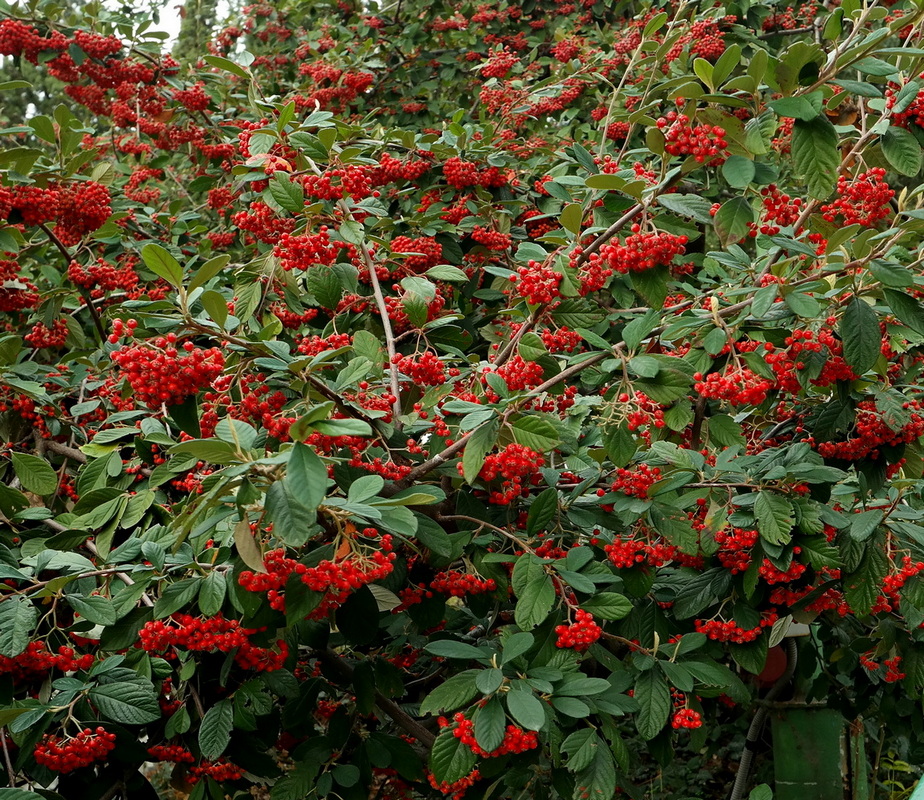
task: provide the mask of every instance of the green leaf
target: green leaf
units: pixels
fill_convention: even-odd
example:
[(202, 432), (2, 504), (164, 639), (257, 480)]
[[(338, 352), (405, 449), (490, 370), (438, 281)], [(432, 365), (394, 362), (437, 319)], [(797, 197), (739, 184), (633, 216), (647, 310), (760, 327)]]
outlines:
[(423, 649), (435, 656), (454, 659), (469, 660), (482, 660), (487, 658), (485, 652), (470, 644), (449, 639), (444, 639), (427, 644)]
[(136, 681), (121, 681), (99, 685), (89, 690), (89, 699), (104, 717), (121, 724), (132, 725), (141, 725), (156, 721), (162, 716), (153, 684), (149, 681), (140, 678)]
[(512, 572), (511, 581), (513, 589), (518, 599), (515, 607), (514, 618), (517, 625), (524, 631), (530, 630), (543, 622), (548, 616), (554, 606), (556, 595), (552, 579), (545, 569), (545, 562), (537, 556), (527, 553), (518, 558)]
[(543, 704), (532, 692), (523, 690), (514, 690), (506, 693), (507, 706), (510, 714), (517, 723), (527, 730), (538, 731), (544, 726), (546, 718)]
[(722, 172), (723, 176), (730, 186), (734, 188), (743, 189), (750, 185), (754, 179), (756, 172), (755, 164), (751, 159), (738, 155), (732, 155), (726, 160), (722, 166)]
[(610, 749), (600, 743), (594, 749), (593, 760), (590, 765), (576, 776), (575, 788), (572, 800), (610, 800), (614, 797), (616, 789), (616, 774), (614, 757)]
[(24, 651), (29, 642), (31, 634), (38, 618), (38, 611), (30, 602), (20, 595), (15, 595), (0, 602), (0, 656), (11, 658), (18, 656)]
[(532, 634), (525, 632), (518, 632), (511, 635), (504, 641), (503, 646), (501, 664), (507, 664), (529, 651), (534, 645), (535, 640)]
[(198, 599), (199, 608), (206, 617), (212, 617), (220, 611), (224, 602), (227, 586), (226, 573), (213, 570), (206, 577), (202, 583)]
[(114, 625), (117, 620), (116, 612), (111, 600), (101, 596), (66, 595), (67, 602), (75, 612), (85, 619), (95, 624), (107, 626)]
[(316, 511), (304, 503), (297, 488), (293, 488), (286, 479), (272, 483), (265, 496), (265, 509), (274, 526), (274, 536), (281, 539), (291, 546), (301, 546), (307, 541), (316, 522)]
[(862, 375), (874, 365), (880, 356), (882, 340), (878, 318), (871, 306), (856, 296), (845, 310), (838, 328), (838, 332), (843, 342), (843, 354), (845, 359), (857, 375)]
[(227, 301), (219, 292), (212, 290), (207, 290), (200, 295), (198, 300), (209, 317), (214, 322), (223, 329), (229, 315)]
[(844, 580), (844, 592), (845, 598), (852, 611), (858, 616), (864, 616), (869, 614), (881, 592), (884, 579), (889, 572), (890, 566), (890, 561), (881, 544), (874, 542), (869, 542), (866, 546), (864, 555), (857, 569)]
[(773, 792), (771, 788), (768, 784), (760, 784), (753, 789), (749, 794), (748, 800), (773, 800)]
[(194, 456), (200, 460), (215, 464), (229, 464), (240, 460), (234, 447), (230, 444), (215, 438), (197, 439), (180, 443), (170, 448), (172, 454), (187, 453)]
[(457, 267), (449, 265), (437, 265), (427, 270), (424, 274), (431, 279), (436, 280), (455, 282), (469, 282), (469, 276), (462, 270)]
[(856, 514), (850, 515), (850, 522), (849, 535), (855, 541), (860, 542), (864, 542), (869, 539), (883, 520), (885, 515), (881, 509), (874, 509)]
[(512, 424), (514, 441), (537, 452), (544, 453), (557, 447), (562, 442), (556, 429), (549, 421), (538, 416), (522, 416)]
[(203, 757), (213, 761), (222, 755), (230, 742), (234, 715), (232, 700), (224, 699), (209, 708), (201, 722), (198, 734), (198, 742)]
[(154, 243), (149, 243), (142, 248), (141, 255), (144, 263), (150, 270), (173, 286), (179, 288), (183, 281), (183, 273), (182, 268), (174, 256), (162, 246)]
[[(327, 493), (328, 476), (327, 467), (312, 448), (301, 443), (296, 443), (291, 450), (284, 480), (286, 487), (305, 509), (314, 510), (320, 505)], [(321, 423), (315, 423), (316, 427)]]
[(597, 748), (603, 747), (603, 743), (596, 734), (595, 730), (591, 728), (586, 728), (571, 733), (562, 744), (560, 749), (568, 756), (566, 765), (569, 770), (575, 772), (586, 769), (594, 760)]
[(771, 100), (766, 104), (780, 116), (794, 118), (798, 120), (809, 121), (813, 120), (822, 113), (823, 93), (819, 91), (808, 94)]
[(921, 145), (912, 133), (903, 128), (892, 126), (884, 134), (881, 141), (882, 151), (889, 163), (896, 172), (906, 176), (916, 176), (920, 171), (922, 164), (922, 150)]
[(500, 688), (504, 680), (504, 676), (502, 670), (493, 668), (479, 671), (476, 677), (475, 682), (478, 691), (484, 695), (492, 695)]
[(582, 207), (580, 203), (569, 203), (563, 210), (559, 218), (559, 221), (564, 229), (576, 235), (580, 233), (583, 216)]
[(711, 202), (695, 194), (662, 194), (657, 199), (657, 204), (667, 210), (678, 215), (706, 224), (712, 224)]
[(532, 536), (541, 531), (545, 530), (548, 525), (555, 517), (558, 511), (558, 492), (553, 486), (542, 492), (535, 498), (530, 506), (527, 518), (526, 527), (528, 535)]
[(749, 225), (754, 222), (754, 212), (750, 203), (745, 197), (736, 197), (722, 204), (715, 216), (714, 221), (715, 230), (724, 247), (740, 241), (748, 236)]
[(154, 614), (156, 619), (160, 619), (174, 613), (185, 606), (193, 602), (197, 595), (200, 588), (202, 579), (197, 577), (183, 579), (166, 586), (154, 605)]
[(793, 128), (791, 150), (795, 172), (805, 180), (809, 195), (814, 199), (825, 200), (835, 188), (840, 160), (838, 135), (833, 125), (823, 115), (809, 121), (796, 119)]
[(214, 257), (210, 259), (198, 269), (189, 283), (188, 291), (191, 292), (200, 287), (205, 285), (210, 279), (218, 274), (230, 261), (230, 256), (222, 254)]
[(217, 68), (228, 72), (242, 78), (247, 79), (251, 78), (249, 72), (239, 65), (226, 58), (218, 56), (203, 56), (203, 60), (210, 65)]
[(268, 186), (268, 191), (273, 200), (284, 210), (294, 213), (300, 213), (304, 207), (304, 191), (302, 185), (289, 177), (287, 173), (278, 171), (273, 174)]
[(636, 719), (636, 726), (641, 736), (647, 741), (655, 737), (664, 727), (668, 720), (670, 712), (672, 706), (669, 687), (664, 677), (658, 669), (651, 669), (640, 674), (635, 685), (634, 696), (640, 707)]
[(791, 502), (783, 496), (770, 491), (760, 491), (754, 506), (754, 512), (761, 537), (772, 544), (784, 544), (790, 541), (794, 522), (794, 512)]
[(56, 490), (58, 483), (58, 475), (47, 461), (37, 456), (13, 452), (11, 456), (14, 470), (23, 487), (28, 491), (38, 495), (48, 495)]
[(883, 295), (890, 308), (898, 319), (917, 333), (924, 335), (924, 308), (916, 298), (906, 293), (892, 289), (884, 288)]
[(497, 437), (498, 424), (496, 420), (484, 424), (474, 430), (466, 442), (462, 457), (463, 477), (467, 483), (472, 484), (477, 477), (485, 461), (486, 456), (495, 445)]
[(581, 608), (586, 611), (592, 613), (594, 617), (605, 620), (617, 620), (626, 617), (632, 609), (631, 603), (627, 598), (620, 594), (612, 592), (603, 592), (581, 603)]
[(422, 702), (420, 708), (420, 714), (433, 714), (445, 711), (451, 711), (464, 705), (478, 695), (479, 690), (476, 684), (476, 677), (482, 674), (483, 670), (470, 669), (453, 676), (443, 682), (431, 691)]
[(451, 728), (445, 728), (437, 737), (431, 750), (429, 764), (434, 780), (440, 783), (447, 783), (451, 784), (467, 776), (472, 770), (478, 760), (472, 750), (459, 739), (454, 736)]
[(493, 697), (483, 706), (477, 710), (473, 718), (475, 739), (480, 747), (489, 753), (499, 748), (504, 739), (506, 731), (506, 717), (503, 706), (499, 699)]

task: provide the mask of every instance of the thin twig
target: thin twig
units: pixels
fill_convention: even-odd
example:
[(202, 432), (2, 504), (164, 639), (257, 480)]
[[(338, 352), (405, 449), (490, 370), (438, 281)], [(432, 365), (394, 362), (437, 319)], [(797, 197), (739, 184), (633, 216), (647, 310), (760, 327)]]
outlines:
[[(105, 340), (106, 336), (99, 314), (88, 293), (81, 287), (80, 292), (88, 309), (101, 342)], [(46, 235), (55, 247), (58, 249), (65, 261), (65, 269), (69, 268), (72, 260), (72, 256), (67, 248), (55, 234), (49, 229), (45, 223), (40, 223), (38, 226)]]

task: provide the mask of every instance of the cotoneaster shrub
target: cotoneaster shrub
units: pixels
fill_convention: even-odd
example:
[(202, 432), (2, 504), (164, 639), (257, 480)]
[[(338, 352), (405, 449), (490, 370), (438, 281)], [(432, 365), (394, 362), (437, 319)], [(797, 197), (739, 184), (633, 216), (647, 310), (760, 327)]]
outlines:
[(164, 764), (176, 791), (202, 798), (655, 798), (727, 795), (734, 761), (756, 697), (784, 671), (779, 653), (792, 623), (810, 623), (810, 635), (785, 646), (801, 693), (867, 725), (874, 746), (915, 763), (924, 672), (924, 529), (922, 525), (924, 284), (920, 176), (924, 138), (924, 7), (915, 2), (831, 4), (411, 3), (381, 8), (346, 2), (251, 4), (189, 64), (162, 53), (147, 14), (67, 13), (42, 3), (0, 8), (0, 53), (42, 74), (58, 94), (53, 114), (8, 120), (0, 156), (0, 443), (0, 739), (5, 799), (151, 797), (150, 764)]

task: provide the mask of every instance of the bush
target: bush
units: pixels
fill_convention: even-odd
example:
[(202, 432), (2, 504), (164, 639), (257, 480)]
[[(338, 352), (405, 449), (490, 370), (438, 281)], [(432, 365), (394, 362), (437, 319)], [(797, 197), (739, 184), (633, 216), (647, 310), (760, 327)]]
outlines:
[[(193, 797), (542, 798), (680, 797), (727, 794), (755, 697), (795, 675), (804, 696), (866, 723), (878, 749), (915, 763), (924, 672), (924, 624), (922, 198), (924, 6), (731, 4), (658, 8), (623, 3), (419, 4), (406, 0), (378, 11), (353, 2), (252, 4), (189, 64), (162, 53), (150, 18), (88, 8), (84, 16), (43, 5), (3, 13), (0, 52), (57, 88), (2, 131), (0, 407), (0, 725), (6, 800), (45, 798), (155, 797), (143, 765), (166, 761), (174, 788)], [(686, 759), (652, 783), (677, 746)], [(0, 86), (13, 99), (30, 88), (12, 80)], [(808, 624), (809, 637), (787, 638), (793, 623)]]

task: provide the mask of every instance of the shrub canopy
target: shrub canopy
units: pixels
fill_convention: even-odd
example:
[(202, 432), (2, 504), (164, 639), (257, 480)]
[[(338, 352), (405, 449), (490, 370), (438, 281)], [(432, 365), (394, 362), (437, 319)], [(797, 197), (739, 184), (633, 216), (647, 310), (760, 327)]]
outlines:
[(924, 139), (924, 4), (811, 5), (573, 2), (399, 3), (280, 3), (250, 5), (192, 59), (173, 59), (146, 13), (66, 13), (43, 2), (0, 10), (0, 48), (9, 68), (42, 78), (43, 93), (12, 79), (0, 163), (0, 313), (0, 738), (5, 800), (47, 798), (154, 797), (141, 766), (166, 761), (175, 787), (193, 797), (610, 799), (725, 794), (728, 784), (649, 783), (678, 746), (688, 757), (728, 746), (757, 694), (785, 671), (778, 654), (794, 622), (811, 626), (788, 655), (805, 697), (864, 719), (894, 753), (912, 758), (924, 678), (924, 482), (922, 198), (918, 185)]

